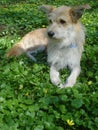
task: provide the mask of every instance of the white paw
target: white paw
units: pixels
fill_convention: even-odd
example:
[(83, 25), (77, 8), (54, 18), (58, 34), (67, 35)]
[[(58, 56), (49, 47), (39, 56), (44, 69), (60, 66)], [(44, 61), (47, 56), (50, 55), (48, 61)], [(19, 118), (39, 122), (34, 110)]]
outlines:
[(74, 85), (75, 84), (66, 83), (64, 84), (59, 84), (58, 87), (62, 89), (62, 88), (73, 87)]
[(54, 76), (51, 80), (52, 84), (57, 86), (60, 82), (60, 79), (58, 79), (55, 77)]
[(62, 89), (62, 88), (73, 87), (73, 85), (69, 84), (61, 84), (57, 86)]
[(71, 83), (67, 84), (64, 84), (64, 87), (73, 87), (73, 84), (69, 84)]
[(64, 85), (64, 87), (73, 87), (75, 83), (75, 81), (74, 80), (70, 80), (70, 82), (68, 79)]

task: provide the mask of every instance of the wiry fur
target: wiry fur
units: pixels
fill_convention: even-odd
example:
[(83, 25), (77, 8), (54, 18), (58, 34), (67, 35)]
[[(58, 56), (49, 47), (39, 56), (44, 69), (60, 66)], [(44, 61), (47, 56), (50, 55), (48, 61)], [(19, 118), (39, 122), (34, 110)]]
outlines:
[[(81, 24), (79, 20), (81, 17), (84, 10), (90, 8), (88, 5), (85, 5), (77, 7), (72, 7), (62, 6), (57, 8), (53, 8), (53, 6), (49, 6), (45, 5), (40, 7), (47, 15), (50, 22), (50, 23), (47, 29), (48, 34), (50, 38), (50, 39), (47, 49), (48, 47), (47, 53), (48, 51), (48, 61), (50, 64), (50, 76), (51, 82), (55, 85), (59, 85), (59, 87), (72, 87), (76, 82), (76, 80), (80, 72), (80, 62), (83, 49), (83, 45), (85, 41), (85, 37), (84, 28), (82, 24)], [(59, 70), (64, 68), (68, 66), (70, 68), (71, 72), (71, 73), (67, 80), (63, 85), (61, 82), (60, 77)]]
[(36, 61), (35, 57), (31, 54), (34, 53), (38, 52), (36, 51), (41, 51), (45, 49), (46, 49), (47, 43), (48, 45), (48, 40), (46, 30), (45, 28), (41, 28), (43, 29), (38, 29), (30, 32), (23, 37), (22, 40), (21, 40), (17, 43), (7, 52), (6, 56), (9, 57), (14, 56), (18, 56), (22, 54), (22, 53), (26, 53), (28, 57), (32, 59), (34, 61)]
[[(34, 51), (41, 47), (46, 46), (47, 46), (47, 52), (48, 56), (47, 60), (50, 65), (50, 78), (51, 82), (55, 85), (57, 85), (62, 88), (65, 87), (72, 87), (76, 82), (76, 80), (79, 74), (81, 69), (80, 64), (80, 62), (83, 50), (83, 45), (85, 41), (85, 37), (84, 28), (82, 24), (81, 24), (79, 20), (81, 17), (85, 9), (89, 9), (90, 7), (87, 5), (80, 6), (76, 7), (71, 7), (63, 6), (56, 8), (55, 8), (52, 6), (44, 5), (39, 8), (46, 13), (50, 22), (50, 23), (47, 29), (42, 29), (36, 30), (27, 34), (18, 44), (14, 45), (11, 50), (7, 53), (7, 57), (14, 55), (19, 55), (23, 52), (26, 52), (28, 56), (34, 60), (35, 60), (33, 56), (27, 53), (31, 51), (30, 50)], [(65, 67), (69, 67), (71, 71), (71, 73), (66, 82), (62, 84), (60, 78), (59, 70), (65, 68)], [(48, 37), (47, 35), (48, 33)]]

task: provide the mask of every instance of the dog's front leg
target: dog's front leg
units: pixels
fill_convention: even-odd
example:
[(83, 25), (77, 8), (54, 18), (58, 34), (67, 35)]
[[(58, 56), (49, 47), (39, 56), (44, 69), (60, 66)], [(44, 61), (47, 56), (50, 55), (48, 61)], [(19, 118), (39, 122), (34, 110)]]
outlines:
[(72, 87), (76, 82), (76, 80), (78, 76), (80, 73), (80, 67), (76, 67), (72, 69), (71, 73), (66, 82), (64, 85), (64, 87)]
[(50, 78), (51, 82), (55, 85), (57, 85), (61, 82), (58, 70), (56, 68), (53, 64), (50, 68)]

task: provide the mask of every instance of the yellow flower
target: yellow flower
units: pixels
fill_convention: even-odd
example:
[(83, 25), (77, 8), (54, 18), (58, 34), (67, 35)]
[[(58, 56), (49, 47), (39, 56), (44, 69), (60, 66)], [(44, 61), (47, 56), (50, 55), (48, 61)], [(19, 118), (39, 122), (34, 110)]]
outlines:
[(73, 126), (74, 124), (73, 120), (69, 120), (68, 118), (67, 123), (69, 126)]
[(21, 84), (20, 83), (19, 90), (23, 89), (23, 85)]
[(92, 81), (88, 81), (88, 85), (91, 85), (92, 83)]
[(25, 96), (28, 96), (29, 95), (28, 91), (26, 94), (25, 92)]
[(47, 26), (43, 25), (41, 26), (44, 28)]

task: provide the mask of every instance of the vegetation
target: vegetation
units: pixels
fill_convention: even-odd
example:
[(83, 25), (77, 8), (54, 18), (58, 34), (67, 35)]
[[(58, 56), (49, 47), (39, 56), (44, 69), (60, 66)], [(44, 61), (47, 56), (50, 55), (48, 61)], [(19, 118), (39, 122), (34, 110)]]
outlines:
[[(0, 130), (81, 130), (98, 130), (98, 4), (97, 0), (83, 0), (79, 1), (71, 0), (42, 0), (44, 1), (36, 0), (1, 0), (0, 3)], [(46, 17), (43, 13), (38, 11), (38, 6), (44, 4), (51, 4), (57, 6), (64, 5), (74, 5), (85, 4), (89, 3), (92, 8), (85, 12), (81, 20), (86, 27), (86, 42), (84, 51), (81, 62), (82, 70), (81, 74), (77, 81), (76, 85), (72, 88), (60, 89), (54, 86), (50, 83), (49, 76), (49, 67), (46, 61), (46, 53), (38, 53), (37, 57), (38, 61), (37, 64), (33, 62), (24, 55), (17, 58), (6, 59), (5, 54), (9, 48), (19, 40), (23, 35), (32, 30), (43, 27), (47, 26), (47, 22)], [(68, 73), (68, 71), (64, 70), (61, 72), (63, 80), (64, 80)]]

